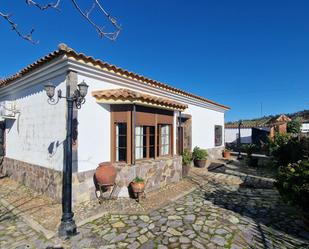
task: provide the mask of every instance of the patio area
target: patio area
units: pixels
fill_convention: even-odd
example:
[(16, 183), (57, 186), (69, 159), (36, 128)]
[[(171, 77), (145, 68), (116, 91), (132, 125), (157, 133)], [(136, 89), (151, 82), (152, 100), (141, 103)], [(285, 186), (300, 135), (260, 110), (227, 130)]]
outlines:
[[(110, 201), (108, 205), (98, 206), (92, 203), (75, 208), (77, 222), (80, 223), (79, 234), (71, 239), (63, 241), (55, 237), (48, 239), (36, 232), (20, 218), (1, 206), (0, 243), (1, 248), (68, 248), (226, 248), (309, 248), (309, 232), (305, 230), (299, 210), (288, 206), (282, 202), (278, 193), (272, 186), (273, 181), (268, 174), (262, 174), (260, 170), (248, 169), (244, 164), (233, 161), (227, 164), (223, 161), (215, 163), (212, 172), (196, 168), (192, 169), (189, 177), (176, 184), (149, 195), (139, 203), (132, 200), (116, 205), (124, 200)], [(91, 210), (96, 213), (100, 207), (104, 213), (87, 221), (87, 217), (79, 218), (79, 213)], [(60, 220), (52, 215), (44, 218), (46, 220)], [(5, 188), (0, 180), (0, 192)]]

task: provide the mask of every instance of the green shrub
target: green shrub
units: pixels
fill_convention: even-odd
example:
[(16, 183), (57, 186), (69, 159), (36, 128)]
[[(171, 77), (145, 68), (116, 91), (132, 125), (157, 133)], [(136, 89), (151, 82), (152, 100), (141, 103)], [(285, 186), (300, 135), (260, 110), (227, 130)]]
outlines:
[(135, 180), (134, 178), (133, 182), (140, 183), (140, 182), (144, 182), (144, 179), (140, 177), (135, 177)]
[(288, 143), (291, 138), (291, 135), (289, 134), (284, 134), (276, 133), (274, 137), (271, 139), (272, 138), (268, 138), (267, 145), (270, 156), (271, 155), (282, 146)]
[(275, 138), (274, 139), (271, 143), (271, 154), (274, 158), (275, 162), (278, 166), (285, 166), (289, 164), (290, 163), (294, 163), (300, 160), (307, 159), (308, 159), (309, 143), (309, 138), (305, 138), (305, 137), (300, 139), (297, 137), (295, 137), (287, 135), (282, 135), (276, 134)]
[(190, 165), (193, 159), (192, 154), (193, 153), (188, 150), (184, 150), (183, 154), (182, 155), (182, 159), (183, 165), (188, 166)]
[(297, 117), (295, 118), (289, 122), (287, 124), (287, 132), (289, 133), (296, 134), (300, 133), (301, 130), (302, 120), (300, 117)]
[(305, 210), (309, 210), (309, 163), (306, 159), (302, 161), (300, 161), (293, 163), (287, 165), (289, 166), (281, 166), (278, 173), (276, 185), (283, 199), (289, 203), (301, 206)]
[(246, 152), (248, 157), (251, 157), (254, 152), (256, 152), (257, 148), (258, 147), (254, 144), (246, 144), (248, 145), (243, 145), (243, 148), (245, 152)]
[(196, 146), (193, 150), (192, 157), (193, 155), (193, 159), (199, 160), (203, 160), (207, 159), (208, 154), (207, 151), (208, 150), (202, 149)]

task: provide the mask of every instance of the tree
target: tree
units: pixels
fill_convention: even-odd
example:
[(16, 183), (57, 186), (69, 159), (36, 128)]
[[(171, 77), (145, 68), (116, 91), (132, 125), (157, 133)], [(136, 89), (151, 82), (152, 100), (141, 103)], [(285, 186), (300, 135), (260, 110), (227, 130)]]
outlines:
[(300, 117), (297, 117), (295, 118), (289, 122), (287, 124), (287, 132), (290, 133), (296, 134), (300, 133), (301, 130), (302, 120)]
[[(74, 9), (96, 30), (98, 34), (101, 38), (105, 37), (111, 40), (116, 40), (120, 32), (121, 28), (116, 19), (109, 14), (105, 9), (100, 1), (101, 0), (93, 0), (91, 7), (87, 10), (83, 9), (79, 3), (75, 0), (70, 0)], [(19, 29), (18, 24), (14, 22), (12, 18), (12, 14), (6, 13), (0, 11), (0, 15), (11, 27), (14, 32), (21, 38), (34, 44), (38, 44), (38, 41), (32, 39), (32, 35), (35, 29), (33, 29), (28, 33), (24, 33)], [(51, 9), (61, 12), (60, 6), (62, 0), (58, 0), (53, 3), (42, 4), (34, 1), (35, 0), (25, 0), (25, 4), (29, 7), (35, 7), (42, 11), (45, 11)], [(96, 10), (103, 16), (109, 20), (115, 31), (109, 32), (105, 31), (103, 27), (100, 26), (97, 22), (92, 19), (91, 15), (94, 10)]]

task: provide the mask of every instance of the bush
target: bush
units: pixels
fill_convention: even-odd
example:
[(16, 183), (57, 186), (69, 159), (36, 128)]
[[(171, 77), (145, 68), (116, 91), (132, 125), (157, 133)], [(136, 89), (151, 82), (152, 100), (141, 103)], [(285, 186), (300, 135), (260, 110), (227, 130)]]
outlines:
[(277, 150), (281, 147), (287, 144), (291, 138), (291, 135), (289, 134), (284, 134), (276, 133), (272, 140), (270, 137), (267, 142), (268, 146), (268, 151), (271, 156), (276, 150)]
[(300, 206), (305, 210), (309, 210), (309, 164), (308, 160), (302, 160), (292, 164), (288, 164), (288, 166), (281, 166), (278, 173), (276, 185), (283, 199), (289, 203), (294, 204)]
[(245, 152), (246, 152), (248, 157), (251, 157), (254, 152), (256, 152), (257, 148), (258, 147), (254, 144), (246, 144), (248, 145), (243, 145), (243, 148)]
[(296, 134), (300, 133), (301, 130), (302, 120), (300, 117), (297, 117), (291, 121), (287, 123), (287, 132), (289, 133)]
[(271, 151), (271, 155), (274, 157), (275, 163), (279, 166), (285, 166), (289, 164), (290, 163), (294, 163), (300, 160), (307, 159), (308, 159), (309, 143), (309, 138), (304, 138), (306, 137), (299, 139), (298, 137), (294, 137), (287, 135), (280, 134), (276, 134), (273, 141), (270, 142)]
[(193, 153), (188, 150), (184, 150), (183, 154), (182, 155), (182, 161), (183, 165), (188, 166), (190, 165), (193, 159), (192, 154)]
[(196, 146), (194, 149), (192, 154), (193, 158), (194, 159), (199, 160), (203, 160), (207, 159), (208, 154), (207, 151), (208, 150), (202, 149)]

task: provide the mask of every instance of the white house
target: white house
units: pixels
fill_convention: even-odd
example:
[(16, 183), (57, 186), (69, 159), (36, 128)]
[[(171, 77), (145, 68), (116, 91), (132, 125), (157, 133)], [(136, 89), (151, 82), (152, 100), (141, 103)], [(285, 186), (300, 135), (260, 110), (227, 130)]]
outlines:
[(73, 202), (79, 202), (94, 197), (93, 175), (96, 168), (100, 162), (109, 161), (115, 163), (118, 171), (116, 196), (128, 196), (127, 186), (136, 175), (145, 178), (147, 191), (158, 188), (169, 182), (178, 181), (182, 176), (181, 152), (185, 149), (191, 150), (195, 145), (208, 150), (211, 157), (219, 157), (224, 146), (223, 128), (224, 124), (224, 113), (230, 108), (223, 105), (120, 68), (105, 62), (75, 51), (64, 44), (60, 44), (57, 50), (50, 53), (12, 76), (0, 81), (0, 122), (1, 134), (0, 139), (5, 157), (0, 168), (4, 173), (32, 188), (46, 193), (57, 200), (61, 199), (61, 183), (64, 160), (64, 142), (66, 138), (67, 102), (61, 98), (58, 103), (49, 104), (43, 86), (50, 82), (65, 95), (67, 90), (73, 91), (81, 81), (85, 81), (89, 86), (86, 102), (78, 109), (74, 108), (73, 173)]
[(309, 121), (303, 121), (301, 127), (301, 132), (304, 133), (309, 133)]

